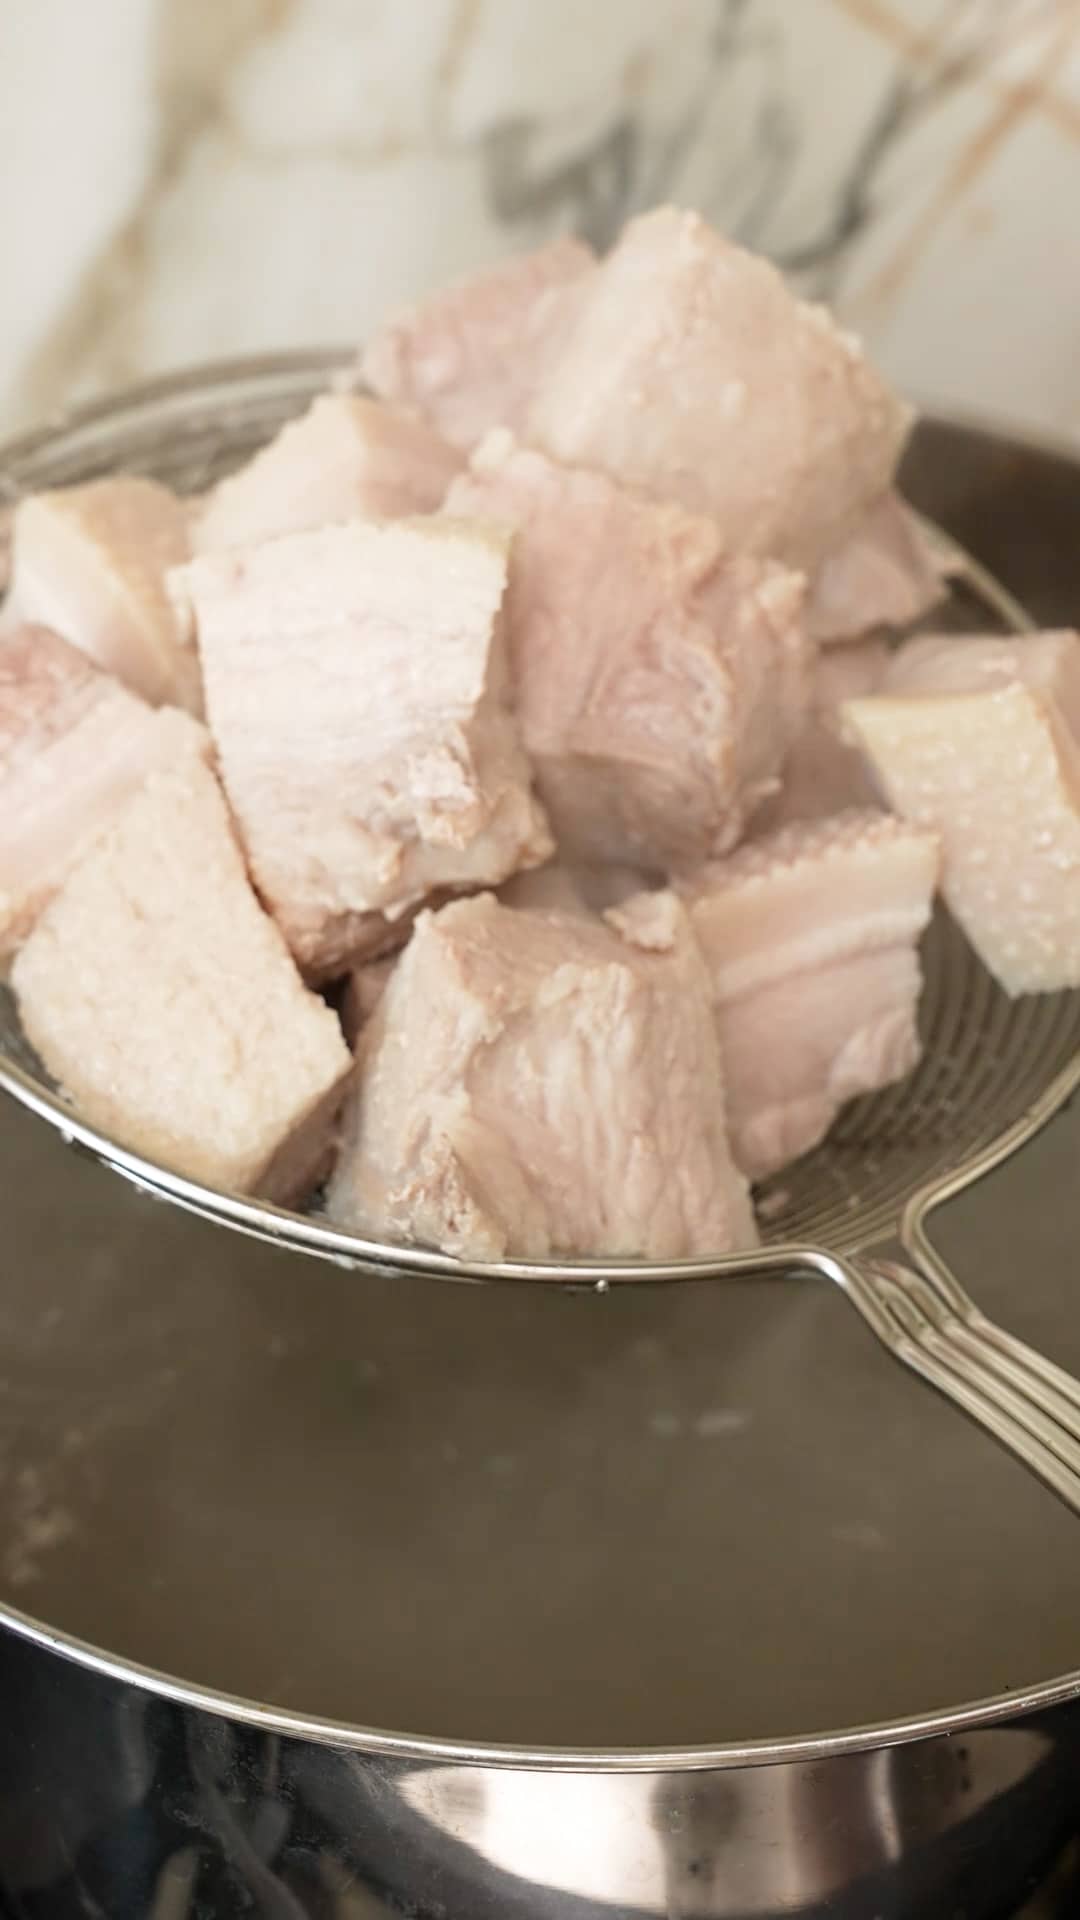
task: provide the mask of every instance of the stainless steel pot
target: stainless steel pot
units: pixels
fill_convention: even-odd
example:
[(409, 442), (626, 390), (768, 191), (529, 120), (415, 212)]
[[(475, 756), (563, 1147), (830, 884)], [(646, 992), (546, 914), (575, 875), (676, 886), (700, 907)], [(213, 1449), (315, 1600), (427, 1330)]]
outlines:
[(1071, 1840), (1076, 1821), (1076, 1757), (1080, 1720), (1075, 1707), (965, 1734), (773, 1765), (618, 1773), (497, 1769), (459, 1761), (402, 1759), (287, 1737), (174, 1705), (11, 1642), (0, 1663), (9, 1722), (0, 1769), (0, 1824), (6, 1912), (156, 1920), (259, 1914), (270, 1920), (375, 1920), (375, 1915), (468, 1916), (468, 1920), (612, 1920), (646, 1915), (756, 1920), (779, 1916), (982, 1917), (1063, 1920), (1077, 1911)]
[[(234, 1236), (131, 1189), (21, 1111), (0, 1109), (7, 1260), (0, 1286), (0, 1806), (0, 1899), (15, 1916), (421, 1916), (835, 1916), (983, 1920), (1080, 1911), (1072, 1855), (1080, 1808), (1080, 1526), (1034, 1479), (884, 1355), (838, 1298), (792, 1283), (692, 1282), (565, 1297), (543, 1289), (452, 1289), (414, 1275), (341, 1271)], [(1068, 459), (981, 431), (924, 427), (911, 454), (909, 490), (1045, 621), (1068, 621), (1080, 596), (1080, 472)], [(1080, 1367), (1080, 1316), (1072, 1300), (1077, 1116), (1067, 1112), (994, 1179), (946, 1208), (934, 1228), (986, 1307), (1074, 1371)], [(139, 400), (150, 468), (166, 435), (212, 448), (215, 419), (237, 444), (301, 401), (327, 363), (295, 361), (168, 384)], [(92, 417), (67, 442), (77, 472), (108, 464), (108, 423)]]

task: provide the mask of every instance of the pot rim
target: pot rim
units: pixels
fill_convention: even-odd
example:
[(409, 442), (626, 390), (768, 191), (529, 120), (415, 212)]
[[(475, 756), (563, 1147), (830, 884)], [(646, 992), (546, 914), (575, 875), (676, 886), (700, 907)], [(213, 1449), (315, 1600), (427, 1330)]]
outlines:
[(396, 1733), (271, 1706), (176, 1677), (56, 1629), (7, 1604), (0, 1604), (0, 1625), (43, 1650), (105, 1677), (188, 1708), (280, 1736), (360, 1752), (383, 1759), (546, 1772), (621, 1774), (716, 1771), (799, 1762), (815, 1762), (962, 1732), (1052, 1709), (1080, 1697), (1080, 1669), (1039, 1685), (1003, 1692), (964, 1706), (863, 1725), (853, 1729), (767, 1740), (669, 1748), (571, 1748), (535, 1747)]

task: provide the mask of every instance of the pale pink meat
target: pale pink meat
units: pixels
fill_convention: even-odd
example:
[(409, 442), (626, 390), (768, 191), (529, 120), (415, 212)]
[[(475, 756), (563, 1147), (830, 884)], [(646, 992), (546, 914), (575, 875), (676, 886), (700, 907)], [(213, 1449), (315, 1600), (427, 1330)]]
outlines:
[(875, 692), (884, 681), (891, 655), (884, 638), (871, 638), (858, 642), (824, 648), (814, 666), (810, 711), (786, 759), (780, 789), (754, 816), (754, 833), (769, 832), (790, 821), (815, 819), (854, 808), (877, 806), (880, 797), (870, 768), (861, 750), (845, 738), (841, 713), (844, 700)]
[(886, 670), (877, 688), (851, 686), (843, 690), (842, 698), (856, 698), (872, 690), (896, 697), (989, 691), (1021, 683), (1051, 702), (1070, 730), (1080, 740), (1080, 641), (1074, 631), (1062, 629), (1031, 633), (1021, 636), (929, 634), (909, 640), (889, 656)]
[(718, 1023), (726, 1077), (732, 1145), (736, 1161), (749, 1179), (762, 1180), (786, 1166), (823, 1140), (840, 1110), (850, 1099), (899, 1081), (917, 1065), (920, 1051), (916, 1012), (923, 978), (914, 947), (894, 945), (787, 977), (718, 1009)]
[(611, 253), (586, 284), (572, 321), (532, 405), (525, 436), (566, 462), (601, 469), (625, 484), (714, 515), (729, 552), (770, 555), (812, 570), (849, 534), (890, 483), (911, 417), (867, 362), (856, 340), (838, 329), (823, 309), (796, 300), (773, 267), (720, 237), (697, 215), (664, 208), (631, 221)]
[(351, 1061), (334, 1014), (303, 985), (277, 928), (254, 899), (220, 788), (206, 765), (193, 757), (170, 771), (152, 774), (91, 847), (44, 912), (14, 962), (12, 977), (23, 1028), (82, 1118), (159, 1164), (216, 1187), (262, 1194), (283, 1201), (299, 1198), (326, 1169)]
[(855, 641), (879, 628), (907, 628), (930, 612), (944, 597), (950, 565), (944, 549), (935, 544), (897, 493), (891, 490), (874, 503), (847, 538), (824, 559), (813, 580), (807, 606), (807, 624), (812, 636), (823, 645)]
[(395, 316), (375, 334), (361, 354), (361, 377), (382, 397), (416, 409), (452, 444), (467, 451), (495, 425), (521, 426), (539, 382), (594, 266), (594, 256), (583, 243), (566, 236), (527, 255), (502, 263), (428, 296), (413, 308)]
[(489, 436), (448, 493), (448, 511), (485, 516), (515, 529), (507, 619), (516, 708), (541, 795), (564, 853), (575, 859), (653, 868), (700, 860), (735, 843), (755, 808), (777, 786), (784, 756), (804, 719), (808, 704), (810, 652), (801, 621), (802, 577), (765, 560), (725, 557), (715, 522), (676, 505), (637, 498), (600, 473), (566, 468), (499, 431)]
[(257, 887), (307, 975), (326, 979), (404, 938), (412, 915), (427, 898), (498, 883), (518, 868), (542, 862), (553, 849), (506, 699), (498, 619), (506, 579), (507, 539), (491, 527), (435, 518), (387, 523), (355, 521), (200, 557), (174, 579), (174, 591), (189, 607), (197, 629), (210, 728)]
[(673, 896), (652, 896), (637, 920), (628, 908), (625, 933), (572, 913), (513, 910), (484, 895), (422, 916), (360, 1040), (358, 1086), (347, 1107), (343, 1148), (326, 1199), (331, 1218), (364, 1234), (429, 1243), (469, 1260), (580, 1254), (668, 1259), (753, 1245), (756, 1236), (746, 1188), (731, 1164), (726, 1134), (720, 1059), (701, 960)]
[(209, 751), (209, 737), (194, 719), (171, 708), (155, 710), (92, 665), (87, 656), (44, 627), (27, 625), (6, 634), (0, 645), (0, 958), (6, 958), (19, 945), (80, 855), (149, 774), (186, 756), (205, 757)]
[(221, 481), (203, 501), (193, 524), (192, 543), (196, 552), (210, 551), (359, 516), (389, 519), (430, 512), (439, 506), (462, 457), (424, 423), (402, 410), (363, 395), (338, 393), (320, 395), (300, 418), (290, 422), (240, 470)]
[(918, 1055), (916, 1012), (920, 978), (915, 946), (928, 921), (940, 858), (936, 835), (880, 813), (854, 812), (826, 820), (789, 825), (686, 880), (680, 887), (709, 973), (724, 1060), (733, 1153), (747, 1176), (760, 1179), (819, 1142), (845, 1100), (887, 1084), (913, 1067)]
[(697, 935), (705, 949), (714, 991), (723, 1000), (735, 998), (789, 975), (865, 952), (917, 940), (925, 926), (941, 859), (935, 831), (910, 825), (882, 812), (854, 811), (822, 820), (792, 824), (763, 839), (746, 843), (725, 861), (712, 863), (679, 884)]
[(868, 756), (887, 800), (903, 817), (940, 833), (944, 852), (942, 891), (951, 910), (985, 964), (1010, 994), (1080, 986), (1080, 638), (1066, 631), (1004, 640), (993, 637), (931, 637), (908, 643), (894, 658), (882, 693), (844, 705), (844, 723)]
[(165, 586), (165, 574), (189, 554), (188, 514), (184, 504), (164, 487), (141, 477), (121, 475), (29, 496), (20, 502), (13, 516), (11, 586), (3, 614), (4, 627), (33, 621), (50, 627), (151, 703), (174, 703), (198, 712), (200, 695), (197, 661), (179, 632)]

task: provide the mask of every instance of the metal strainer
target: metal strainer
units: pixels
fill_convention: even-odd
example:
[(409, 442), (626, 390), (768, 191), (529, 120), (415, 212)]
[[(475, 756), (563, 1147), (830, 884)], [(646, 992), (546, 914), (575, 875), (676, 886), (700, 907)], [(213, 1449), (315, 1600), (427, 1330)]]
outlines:
[[(617, 1261), (508, 1261), (480, 1267), (423, 1248), (370, 1241), (335, 1228), (315, 1212), (303, 1216), (201, 1186), (142, 1159), (85, 1124), (60, 1095), (21, 1033), (11, 993), (0, 988), (0, 1087), (147, 1192), (256, 1237), (349, 1265), (415, 1270), (455, 1280), (524, 1279), (607, 1289), (613, 1283), (700, 1278), (734, 1272), (818, 1276), (838, 1284), (887, 1348), (992, 1432), (1080, 1512), (1080, 1383), (985, 1320), (942, 1263), (926, 1235), (931, 1211), (1025, 1143), (1080, 1085), (1080, 991), (1010, 1000), (993, 982), (950, 919), (937, 915), (925, 944), (921, 1063), (901, 1085), (848, 1107), (823, 1146), (761, 1188), (758, 1205), (768, 1246), (760, 1254), (668, 1263)], [(0, 508), (31, 490), (89, 479), (120, 469), (148, 474), (184, 492), (199, 492), (243, 460), (341, 370), (344, 356), (327, 351), (222, 365), (145, 386), (109, 402), (57, 420), (0, 450)], [(960, 554), (949, 622), (957, 627), (1022, 631), (1031, 624), (1002, 588), (969, 558)]]

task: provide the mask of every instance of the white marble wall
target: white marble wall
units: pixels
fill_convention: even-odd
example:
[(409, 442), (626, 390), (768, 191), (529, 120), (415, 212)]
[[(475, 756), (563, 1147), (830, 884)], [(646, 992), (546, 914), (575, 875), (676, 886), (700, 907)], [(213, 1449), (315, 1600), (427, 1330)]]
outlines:
[(5, 240), (0, 325), (0, 425), (25, 422), (93, 389), (201, 358), (275, 346), (356, 339), (386, 305), (458, 270), (572, 224), (602, 242), (630, 209), (667, 197), (695, 203), (836, 303), (899, 382), (933, 401), (1080, 436), (1080, 0), (323, 0), (10, 0), (0, 10), (0, 156)]

